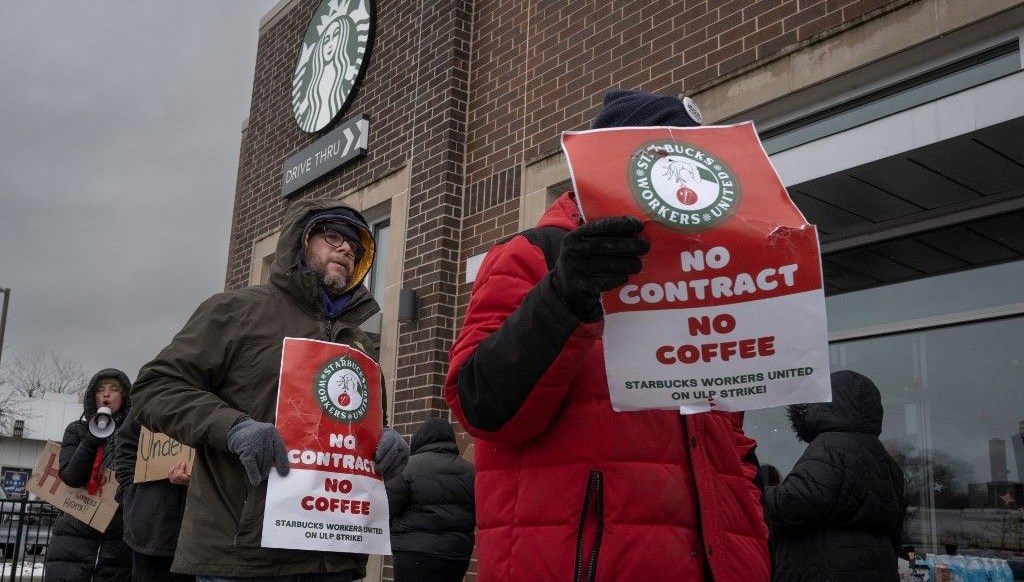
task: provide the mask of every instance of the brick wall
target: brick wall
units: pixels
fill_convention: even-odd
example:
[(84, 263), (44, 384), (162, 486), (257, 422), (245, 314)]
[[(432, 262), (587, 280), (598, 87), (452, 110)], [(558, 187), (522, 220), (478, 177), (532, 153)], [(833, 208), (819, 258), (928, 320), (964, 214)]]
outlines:
[[(517, 3), (500, 0), (377, 0), (377, 35), (364, 79), (353, 103), (325, 131), (353, 113), (365, 113), (371, 120), (368, 156), (304, 189), (297, 197), (329, 197), (365, 185), (408, 165), (411, 178), (403, 284), (418, 291), (421, 307), (418, 321), (400, 324), (393, 424), (408, 437), (427, 416), (449, 416), (442, 393), (448, 353), (469, 297), (470, 285), (462, 282), (464, 261), (517, 230), (522, 166), (557, 151), (560, 131), (587, 128), (607, 87), (622, 86), (675, 94), (692, 93), (915, 0), (678, 0), (652, 3), (638, 0), (525, 0)], [(261, 30), (250, 115), (242, 140), (226, 279), (228, 289), (248, 283), (252, 243), (276, 227), (288, 202), (279, 198), (282, 161), (317, 138), (300, 130), (293, 120), (290, 99), (291, 79), (301, 37), (317, 2), (295, 2)]]
[(467, 159), (467, 182), (473, 184), (491, 174), (557, 151), (560, 131), (586, 128), (598, 109), (603, 91), (618, 86), (685, 95), (745, 68), (771, 60), (830, 33), (911, 2), (907, 0), (683, 0), (660, 2), (637, 0), (604, 0), (584, 3), (561, 0), (545, 0), (517, 3), (488, 0), (475, 2)]
[[(562, 131), (586, 129), (599, 108), (602, 92), (611, 87), (628, 87), (672, 94), (689, 94), (736, 74), (772, 60), (873, 17), (878, 16), (917, 0), (683, 0), (655, 3), (638, 0), (606, 0), (584, 3), (561, 0), (536, 0), (529, 2), (475, 1), (474, 6), (471, 69), (467, 122), (466, 181), (460, 265), (468, 258), (484, 251), (495, 241), (516, 231), (518, 182), (513, 192), (507, 189), (512, 174), (518, 178), (522, 165), (559, 151), (559, 136)], [(461, 321), (471, 285), (463, 284), (459, 289), (457, 322)]]
[[(425, 409), (444, 410), (439, 400), (444, 361), (469, 287), (458, 283), (463, 260), (482, 251), (499, 238), (515, 232), (521, 165), (557, 151), (560, 131), (587, 128), (605, 89), (619, 85), (677, 94), (690, 93), (730, 75), (768, 61), (834, 32), (914, 0), (679, 0), (659, 3), (619, 0), (584, 3), (556, 0), (505, 2), (498, 0), (427, 2), (408, 0), (378, 1), (377, 34), (366, 75), (349, 109), (324, 131), (353, 113), (366, 113), (371, 119), (369, 155), (305, 189), (297, 197), (328, 197), (368, 183), (411, 163), (411, 190), (403, 283), (418, 290), (422, 305), (420, 321), (401, 325), (399, 365), (403, 396), (423, 404), (396, 410), (396, 422), (414, 424), (426, 417)], [(242, 140), (225, 287), (238, 288), (247, 284), (252, 243), (276, 227), (288, 202), (279, 197), (282, 161), (317, 137), (300, 130), (292, 119), (290, 96), (291, 77), (303, 33), (316, 2), (295, 2), (261, 31), (250, 115)]]
[(447, 352), (451, 342), (449, 330), (455, 325), (454, 308), (462, 195), (471, 3), (465, 0), (435, 0), (420, 4), (422, 35), (415, 58), (419, 71), (418, 100), (409, 103), (415, 134), (415, 148), (412, 158), (404, 284), (418, 291), (420, 299), (419, 321), (401, 324), (395, 400), (399, 402), (412, 401), (419, 404), (395, 410), (395, 425), (401, 432), (410, 433), (425, 419), (447, 410), (441, 390), (447, 368)]
[(349, 189), (368, 184), (394, 171), (406, 163), (410, 154), (413, 129), (408, 113), (417, 96), (417, 70), (414, 66), (419, 39), (420, 24), (413, 1), (378, 3), (377, 35), (363, 82), (350, 106), (319, 134), (308, 134), (299, 129), (293, 118), (291, 100), (292, 77), (303, 33), (317, 2), (293, 2), (280, 18), (270, 23), (261, 31), (254, 75), (253, 95), (247, 129), (242, 138), (226, 280), (226, 288), (243, 287), (248, 281), (249, 255), (253, 241), (277, 227), (289, 201), (281, 199), (281, 166), (287, 158), (354, 113), (366, 113), (370, 119), (369, 153), (363, 158), (316, 182), (291, 199), (331, 197)]
[[(445, 369), (450, 334), (437, 332), (454, 326), (455, 271), (461, 195), (469, 21), (468, 3), (454, 2), (380, 2), (378, 8), (376, 39), (363, 83), (350, 107), (326, 131), (354, 112), (365, 113), (371, 119), (368, 156), (309, 186), (293, 199), (329, 197), (373, 181), (408, 163), (412, 167), (404, 283), (418, 290), (421, 301), (420, 321), (402, 325), (398, 361), (395, 426), (407, 434), (427, 416), (426, 409), (444, 410), (439, 390)], [(290, 98), (291, 77), (303, 33), (316, 4), (312, 2), (294, 3), (281, 17), (264, 28), (260, 37), (249, 123), (242, 142), (226, 282), (228, 289), (247, 284), (252, 243), (277, 226), (288, 203), (280, 198), (280, 167), (285, 159), (318, 137), (301, 131), (293, 121)], [(401, 403), (415, 400), (415, 406)]]

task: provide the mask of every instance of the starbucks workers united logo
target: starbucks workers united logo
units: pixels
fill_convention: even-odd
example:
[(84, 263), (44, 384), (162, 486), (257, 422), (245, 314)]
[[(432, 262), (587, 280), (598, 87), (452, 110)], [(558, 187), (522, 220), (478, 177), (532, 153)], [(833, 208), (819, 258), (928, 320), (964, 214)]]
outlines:
[(734, 213), (740, 203), (740, 187), (733, 171), (724, 163), (706, 152), (692, 145), (671, 140), (659, 140), (642, 145), (632, 154), (627, 170), (627, 182), (635, 202), (648, 216), (673, 229), (692, 232), (711, 229)]
[(355, 360), (347, 356), (342, 356), (326, 362), (318, 371), (314, 379), (314, 395), (321, 408), (330, 416), (341, 422), (352, 422), (360, 420), (366, 415), (368, 407), (368, 385), (362, 369)]
[(375, 9), (373, 0), (322, 0), (307, 27), (293, 77), (292, 99), (295, 118), (300, 128), (308, 132), (315, 132), (327, 126), (349, 101), (364, 70), (368, 55), (375, 21)]

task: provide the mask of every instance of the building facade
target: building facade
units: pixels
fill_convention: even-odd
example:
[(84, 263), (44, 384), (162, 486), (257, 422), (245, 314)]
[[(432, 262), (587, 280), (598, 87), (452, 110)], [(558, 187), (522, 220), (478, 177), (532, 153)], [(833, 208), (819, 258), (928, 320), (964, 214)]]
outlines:
[[(910, 511), (905, 538), (920, 551), (941, 552), (951, 542), (968, 551), (1016, 559), (1024, 555), (1021, 425), (1024, 412), (1024, 157), (1024, 74), (1021, 63), (1024, 2), (1005, 0), (672, 0), (668, 2), (531, 0), (523, 1), (283, 0), (261, 22), (251, 110), (243, 128), (226, 281), (228, 289), (265, 281), (283, 212), (293, 199), (334, 197), (364, 211), (380, 241), (378, 264), (367, 281), (384, 310), (368, 327), (378, 335), (393, 427), (409, 436), (427, 416), (449, 416), (442, 392), (449, 348), (457, 334), (479, 262), (493, 243), (532, 225), (555, 196), (572, 186), (558, 140), (562, 131), (588, 129), (607, 88), (626, 87), (691, 97), (703, 108), (705, 125), (753, 120), (790, 196), (820, 234), (827, 299), (831, 366), (861, 371), (881, 388), (886, 415), (882, 439), (904, 467)], [(365, 43), (351, 53), (346, 103), (334, 114), (311, 109), (330, 74), (298, 70), (337, 48), (313, 45), (310, 29), (329, 36), (333, 14), (353, 10), (351, 37)], [(801, 451), (780, 409), (747, 413), (747, 431), (759, 440), (758, 457), (786, 473)], [(338, 149), (351, 158), (305, 182)]]
[(82, 415), (82, 398), (80, 394), (45, 393), (40, 397), (19, 399), (11, 413), (10, 423), (0, 433), (0, 482), (8, 499), (26, 496), (25, 486), (33, 468), (48, 441), (61, 442), (68, 424)]

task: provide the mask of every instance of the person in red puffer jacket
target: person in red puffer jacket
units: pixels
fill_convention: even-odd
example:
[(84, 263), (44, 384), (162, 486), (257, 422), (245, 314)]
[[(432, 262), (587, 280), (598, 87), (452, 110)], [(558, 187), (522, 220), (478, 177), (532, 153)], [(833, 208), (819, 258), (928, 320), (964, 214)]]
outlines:
[[(742, 413), (711, 412), (682, 416), (674, 411), (614, 412), (610, 404), (603, 355), (600, 292), (618, 287), (641, 268), (640, 257), (650, 246), (640, 235), (642, 223), (633, 217), (615, 217), (583, 223), (572, 191), (557, 199), (534, 228), (492, 248), (478, 273), (462, 330), (452, 348), (444, 396), (463, 427), (475, 438), (478, 581), (582, 581), (767, 582), (770, 574), (766, 529), (756, 483), (755, 441), (742, 433)], [(698, 124), (681, 100), (639, 91), (609, 91), (593, 127), (690, 126)]]

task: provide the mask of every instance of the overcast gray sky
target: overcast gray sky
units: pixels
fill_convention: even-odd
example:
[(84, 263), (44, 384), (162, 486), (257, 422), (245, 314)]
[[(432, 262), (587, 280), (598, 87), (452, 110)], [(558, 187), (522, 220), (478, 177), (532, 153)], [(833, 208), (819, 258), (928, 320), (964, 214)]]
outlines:
[(241, 128), (248, 114), (260, 19), (278, 0), (180, 0), (172, 3), (149, 0), (96, 0), (88, 2), (35, 0), (0, 3), (0, 287), (12, 288), (2, 359), (4, 363), (30, 349), (52, 349), (62, 357), (80, 360), (88, 375), (106, 365), (122, 368), (133, 380), (139, 368), (165, 346), (202, 299), (223, 288)]

